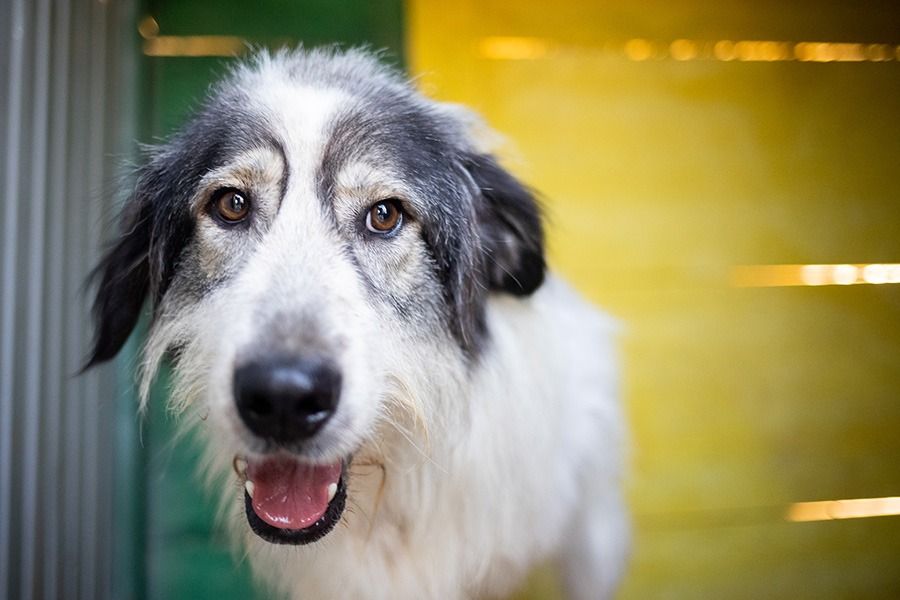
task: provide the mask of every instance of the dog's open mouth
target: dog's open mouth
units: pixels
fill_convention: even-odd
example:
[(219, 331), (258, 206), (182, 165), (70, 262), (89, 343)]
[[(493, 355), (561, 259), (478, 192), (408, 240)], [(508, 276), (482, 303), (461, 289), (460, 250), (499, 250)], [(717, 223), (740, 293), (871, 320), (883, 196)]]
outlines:
[(250, 527), (258, 536), (271, 543), (300, 545), (315, 542), (330, 532), (340, 519), (346, 502), (346, 490), (343, 460), (327, 465), (310, 465), (288, 456), (275, 456), (246, 462), (245, 510)]

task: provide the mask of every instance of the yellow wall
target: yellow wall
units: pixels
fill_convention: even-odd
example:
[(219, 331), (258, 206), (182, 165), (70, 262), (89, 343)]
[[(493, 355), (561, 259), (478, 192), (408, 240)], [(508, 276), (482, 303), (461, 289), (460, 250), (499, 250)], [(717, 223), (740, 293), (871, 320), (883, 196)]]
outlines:
[[(900, 196), (896, 179), (900, 154), (900, 18), (889, 7), (848, 3), (639, 2), (412, 0), (408, 9), (408, 54), (411, 68), (430, 95), (471, 105), (508, 139), (500, 151), (508, 166), (545, 195), (551, 262), (589, 297), (623, 320), (624, 391), (635, 440), (630, 498), (636, 521), (636, 549), (622, 598), (900, 597), (900, 520), (896, 517), (799, 523), (784, 520), (791, 502), (900, 495), (900, 285), (736, 287), (734, 267), (738, 265), (900, 263)], [(529, 597), (554, 597), (552, 578), (543, 577)], [(844, 42), (841, 46), (803, 45), (799, 42)]]

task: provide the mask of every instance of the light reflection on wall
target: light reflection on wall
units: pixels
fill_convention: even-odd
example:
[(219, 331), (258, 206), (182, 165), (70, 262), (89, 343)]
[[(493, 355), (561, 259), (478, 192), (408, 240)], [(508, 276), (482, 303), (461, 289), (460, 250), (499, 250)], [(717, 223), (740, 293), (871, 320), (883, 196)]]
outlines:
[(900, 497), (885, 497), (883, 498), (873, 498), (804, 502), (795, 503), (790, 506), (785, 517), (787, 521), (798, 522), (804, 522), (900, 515)]
[[(478, 42), (478, 53), (485, 58), (496, 60), (535, 60), (566, 52), (596, 52), (606, 55), (620, 55), (634, 61), (669, 59), (680, 61), (702, 60), (741, 61), (864, 62), (900, 61), (900, 46), (884, 44), (812, 42), (762, 41), (751, 40), (735, 41), (728, 40), (708, 41), (677, 39), (669, 43), (636, 38), (621, 42), (610, 42), (599, 48), (583, 48), (564, 45), (547, 38), (516, 36), (487, 36)], [(233, 56), (243, 53), (248, 46), (245, 40), (232, 36), (159, 36), (159, 23), (151, 16), (147, 16), (139, 23), (138, 30), (144, 41), (144, 54), (150, 56)]]
[(249, 46), (245, 39), (234, 36), (218, 36), (210, 35), (188, 36), (160, 36), (158, 22), (151, 16), (147, 16), (138, 24), (138, 32), (144, 40), (143, 53), (148, 56), (161, 57), (174, 57), (178, 56), (193, 57), (231, 57), (239, 55), (246, 51)]
[(756, 265), (740, 266), (732, 268), (732, 284), (736, 287), (822, 286), (829, 285), (884, 284), (900, 284), (900, 264), (876, 263), (878, 264), (829, 264), (787, 265)]
[(479, 53), (488, 58), (499, 60), (532, 60), (542, 58), (550, 52), (550, 46), (547, 40), (541, 38), (493, 36), (484, 38), (479, 43)]
[(635, 38), (620, 42), (611, 42), (595, 47), (582, 47), (564, 44), (548, 38), (530, 37), (490, 36), (481, 39), (478, 44), (478, 53), (485, 58), (496, 60), (535, 60), (567, 53), (593, 53), (603, 56), (622, 56), (634, 61), (673, 59), (679, 61), (705, 60), (760, 62), (794, 61), (807, 62), (878, 62), (900, 61), (900, 46), (880, 43), (843, 43), (806, 41), (802, 42), (755, 40), (720, 40), (716, 41), (680, 39), (666, 42)]

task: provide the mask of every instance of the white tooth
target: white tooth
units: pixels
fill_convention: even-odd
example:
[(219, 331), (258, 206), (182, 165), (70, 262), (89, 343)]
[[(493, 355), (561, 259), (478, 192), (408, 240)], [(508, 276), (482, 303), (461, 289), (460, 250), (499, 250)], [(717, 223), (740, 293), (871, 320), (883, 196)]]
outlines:
[(241, 475), (245, 474), (248, 466), (247, 460), (239, 457), (235, 459), (234, 464), (235, 470)]
[(254, 484), (251, 480), (247, 480), (245, 483), (245, 489), (248, 495), (252, 498), (254, 493)]
[(329, 502), (333, 499), (336, 494), (337, 488), (337, 483), (330, 483), (327, 489), (328, 495), (328, 500)]

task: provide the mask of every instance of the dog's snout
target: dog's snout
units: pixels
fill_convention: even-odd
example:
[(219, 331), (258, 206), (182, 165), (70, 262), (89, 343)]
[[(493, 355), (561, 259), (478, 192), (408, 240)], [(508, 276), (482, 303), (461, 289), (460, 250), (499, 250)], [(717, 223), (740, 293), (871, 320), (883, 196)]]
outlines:
[(248, 428), (256, 435), (280, 443), (302, 442), (316, 434), (333, 414), (337, 406), (341, 387), (341, 376), (331, 362), (317, 359), (273, 358), (247, 363), (237, 368), (234, 374), (234, 394), (240, 416)]

